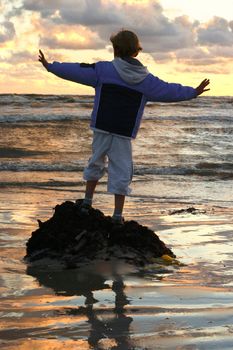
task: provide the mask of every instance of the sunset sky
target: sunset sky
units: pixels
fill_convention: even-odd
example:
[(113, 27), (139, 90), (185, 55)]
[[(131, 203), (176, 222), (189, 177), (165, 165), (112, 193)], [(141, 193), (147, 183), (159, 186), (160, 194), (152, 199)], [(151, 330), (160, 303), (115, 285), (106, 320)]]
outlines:
[(206, 95), (233, 95), (233, 0), (161, 0), (155, 1), (141, 0), (5, 0), (0, 0), (0, 93), (89, 94), (93, 93), (92, 89), (84, 86), (59, 79), (44, 70), (38, 61), (38, 49), (41, 48), (50, 61), (80, 62), (91, 63), (100, 60), (111, 60), (113, 55), (109, 39), (110, 35), (123, 27), (135, 31), (141, 40), (143, 51), (138, 57), (145, 66), (154, 74), (164, 80), (171, 82), (177, 82), (195, 87), (205, 78), (209, 78), (211, 82), (211, 91)]

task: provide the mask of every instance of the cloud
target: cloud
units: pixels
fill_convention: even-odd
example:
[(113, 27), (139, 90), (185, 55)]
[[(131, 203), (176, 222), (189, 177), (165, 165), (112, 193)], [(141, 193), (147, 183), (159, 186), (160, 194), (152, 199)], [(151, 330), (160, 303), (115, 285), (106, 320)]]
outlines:
[(0, 43), (3, 43), (9, 41), (13, 39), (15, 35), (15, 31), (14, 24), (10, 21), (5, 21), (1, 23), (0, 24)]
[(175, 54), (172, 52), (153, 52), (155, 53), (151, 53), (151, 55), (156, 62), (159, 63), (163, 63), (170, 62), (176, 58)]
[(6, 51), (4, 55), (0, 55), (0, 62), (5, 62), (13, 64), (17, 63), (18, 64), (28, 62), (34, 62), (35, 60), (35, 53), (30, 52), (25, 50), (23, 51), (19, 51), (15, 52), (15, 50), (9, 50), (7, 53)]
[(231, 58), (232, 60), (233, 54), (233, 45), (229, 46), (222, 47), (217, 45), (216, 45), (208, 48), (211, 53), (216, 57), (217, 57)]
[(107, 41), (112, 33), (123, 27), (136, 31), (140, 37), (145, 52), (149, 52), (155, 57), (160, 53), (167, 53), (185, 48), (189, 48), (201, 45), (207, 45), (209, 46), (217, 44), (222, 46), (232, 45), (233, 41), (233, 21), (229, 22), (223, 18), (215, 17), (208, 23), (201, 24), (197, 21), (191, 21), (188, 16), (179, 16), (172, 20), (167, 17), (164, 13), (163, 8), (158, 0), (147, 2), (136, 2), (132, 3), (101, 0), (36, 0), (24, 0), (21, 9), (36, 12), (40, 14), (42, 20), (46, 20), (45, 24), (51, 28), (51, 24), (55, 27), (57, 32), (52, 37), (46, 33), (42, 37), (41, 41), (47, 45), (52, 47), (75, 48), (75, 43), (72, 43), (68, 35), (65, 40), (58, 39), (59, 26), (63, 26), (71, 27), (70, 32), (74, 42), (76, 37), (73, 32), (75, 27), (80, 28), (85, 27), (88, 34), (86, 42), (81, 39), (77, 41), (77, 47), (81, 49), (90, 48), (96, 49), (99, 43), (103, 48), (103, 41)]
[(34, 12), (40, 12), (42, 18), (52, 16), (56, 11), (56, 10), (60, 8), (64, 2), (63, 0), (55, 0), (57, 1), (51, 0), (36, 0), (38, 1), (30, 0), (24, 0), (21, 7), (21, 10), (26, 10)]
[(50, 30), (50, 34), (48, 37), (45, 32), (41, 35), (40, 42), (40, 46), (46, 46), (50, 48), (57, 49), (62, 49), (60, 48), (69, 49), (99, 49), (105, 47), (105, 42), (101, 40), (97, 34), (91, 31), (84, 27), (80, 26), (73, 26), (69, 27), (61, 26), (57, 26)]
[(57, 0), (56, 2), (52, 0), (40, 0), (36, 1), (32, 0), (24, 0), (23, 2), (22, 9), (40, 12), (42, 18), (53, 18), (56, 12), (58, 12), (60, 16), (55, 16), (55, 20), (61, 23), (68, 24), (76, 24), (88, 26), (105, 25), (110, 25), (115, 23), (122, 24), (122, 17), (120, 12), (118, 12), (119, 6), (112, 1), (106, 2), (99, 0)]
[(100, 0), (91, 0), (81, 1), (82, 6), (77, 6), (75, 1), (69, 0), (73, 6), (71, 12), (70, 9), (72, 7), (65, 6), (61, 8), (59, 12), (60, 12), (61, 20), (65, 21), (65, 23), (76, 23), (88, 26), (94, 27), (99, 25), (103, 26), (104, 25), (122, 25), (124, 22), (124, 14), (118, 10), (122, 7), (111, 1), (105, 3)]
[(179, 50), (175, 53), (175, 56), (178, 62), (180, 62), (185, 63), (189, 65), (191, 64), (200, 65), (204, 64), (205, 65), (215, 64), (217, 58), (207, 49), (203, 47), (195, 47), (195, 48)]
[[(114, 5), (114, 2), (104, 3), (99, 0), (78, 0), (78, 4), (76, 0), (64, 0), (56, 1), (40, 0), (36, 2), (33, 0), (24, 0), (21, 11), (26, 10), (39, 13), (41, 17), (35, 28), (40, 34), (40, 44), (45, 45), (51, 48), (76, 49), (103, 49), (106, 45), (106, 37), (102, 38), (101, 35), (101, 28), (109, 28), (113, 26), (117, 23), (117, 28), (124, 23), (118, 10), (118, 5)], [(111, 33), (108, 33), (108, 39)], [(95, 29), (99, 26), (99, 30)]]
[(229, 22), (226, 19), (218, 17), (214, 17), (211, 21), (205, 24), (199, 28), (197, 32), (198, 36), (198, 42), (203, 45), (212, 45), (229, 46), (233, 45), (233, 21)]
[[(153, 1), (149, 3), (120, 4), (116, 5), (115, 15), (115, 19), (112, 24), (107, 26), (102, 24), (94, 25), (90, 26), (99, 34), (102, 39), (108, 39), (111, 33), (118, 31), (122, 27), (136, 32), (141, 40), (143, 48), (145, 52), (166, 52), (184, 47), (189, 47), (193, 45), (195, 37), (193, 29), (196, 27), (196, 22), (192, 23), (187, 16), (178, 17), (173, 21), (169, 20), (169, 18), (164, 15), (162, 6), (160, 5), (158, 1)], [(104, 6), (103, 11), (107, 17), (107, 10)]]
[(168, 52), (176, 50), (183, 48), (187, 48), (191, 47), (195, 45), (195, 36), (194, 32), (195, 24), (191, 23), (186, 16), (178, 17), (172, 22), (168, 21), (168, 19), (164, 18), (163, 23), (163, 27), (155, 33), (152, 26), (151, 30), (151, 34), (144, 37), (146, 47), (143, 43), (147, 52), (153, 52), (151, 53), (160, 52)]
[(224, 47), (224, 48), (217, 46), (205, 47), (196, 47), (191, 49), (187, 49), (179, 50), (174, 54), (176, 61), (179, 65), (178, 70), (188, 72), (198, 72), (196, 71), (202, 72), (218, 74), (226, 74), (231, 73), (232, 69), (229, 59), (233, 56), (233, 47)]
[[(145, 53), (149, 53), (156, 62), (163, 63), (174, 61), (181, 64), (201, 66), (214, 65), (232, 57), (233, 33), (233, 21), (229, 22), (225, 19), (217, 17), (206, 23), (200, 23), (184, 15), (171, 19), (166, 16), (159, 0), (145, 2), (139, 1), (134, 3), (125, 1), (101, 0), (22, 0), (20, 12), (29, 14), (37, 20), (32, 20), (32, 30), (39, 36), (39, 43), (42, 47), (46, 46), (53, 49), (61, 49), (74, 50), (91, 49), (95, 50), (105, 48), (110, 44), (109, 39), (110, 35), (122, 28), (126, 28), (135, 31), (139, 37)], [(5, 31), (4, 36), (0, 37), (0, 41), (7, 40), (7, 35)], [(11, 9), (19, 12), (19, 5)], [(8, 31), (8, 38), (11, 32)]]
[(206, 75), (211, 74), (218, 75), (227, 75), (232, 73), (232, 71), (230, 67), (226, 65), (226, 62), (222, 62), (223, 64), (225, 63), (225, 65), (223, 67), (218, 64), (214, 65), (206, 66), (184, 66), (179, 66), (177, 67), (177, 71), (187, 73), (202, 73)]
[(89, 28), (81, 25), (70, 25), (68, 26), (64, 24), (53, 23), (47, 19), (39, 19), (35, 17), (33, 21), (33, 25), (36, 32), (38, 32), (39, 38), (39, 46), (43, 47), (46, 46), (53, 49), (81, 50), (84, 49), (98, 49), (105, 48), (106, 42), (100, 39), (99, 35), (93, 31)]
[(175, 57), (179, 60), (185, 60), (191, 62), (195, 64), (200, 64), (197, 62), (201, 62), (204, 64), (209, 65), (207, 64), (217, 63), (219, 59), (225, 59), (232, 58), (233, 56), (233, 46), (231, 47), (220, 47), (216, 45), (214, 46), (207, 47), (201, 46), (203, 47), (197, 47), (189, 49), (178, 50), (175, 54)]
[[(158, 1), (154, 1), (146, 3), (139, 2), (131, 4), (111, 1), (91, 0), (79, 0), (77, 6), (77, 0), (60, 0), (55, 2), (50, 0), (24, 0), (22, 9), (39, 12), (42, 19), (46, 19), (48, 24), (49, 22), (56, 26), (66, 25), (67, 27), (77, 25), (84, 26), (99, 36), (100, 40), (108, 40), (111, 34), (123, 27), (136, 31), (141, 39), (145, 52), (165, 51), (169, 51), (185, 47), (191, 47), (194, 43), (194, 34), (193, 29), (196, 25), (189, 21), (188, 17), (184, 16), (179, 17), (172, 21), (164, 15), (162, 7)], [(51, 42), (53, 46), (59, 45), (59, 40), (44, 38), (47, 43)], [(96, 39), (93, 43), (93, 48), (96, 49)], [(62, 47), (66, 46), (64, 41)], [(70, 48), (70, 43), (66, 45)]]

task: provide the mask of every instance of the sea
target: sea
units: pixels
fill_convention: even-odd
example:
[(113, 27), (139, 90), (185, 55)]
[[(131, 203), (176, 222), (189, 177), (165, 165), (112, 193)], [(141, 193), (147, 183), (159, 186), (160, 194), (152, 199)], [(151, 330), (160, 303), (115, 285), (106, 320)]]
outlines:
[[(171, 103), (148, 103), (137, 139), (133, 141), (134, 163), (134, 179), (132, 196), (150, 197), (155, 200), (168, 202), (176, 200), (185, 202), (210, 203), (217, 205), (232, 206), (233, 154), (233, 97), (200, 97), (190, 101)], [(90, 117), (93, 104), (93, 96), (59, 95), (32, 95), (2, 94), (0, 98), (0, 172), (1, 176), (0, 183), (1, 188), (14, 188), (18, 186), (22, 189), (33, 188), (74, 188), (78, 192), (83, 191), (82, 173), (90, 155), (92, 133), (89, 127)]]
[[(126, 200), (124, 215), (126, 220), (135, 220), (152, 228), (174, 252), (181, 263), (173, 266), (161, 263), (138, 272), (129, 266), (119, 266), (118, 280), (114, 282), (110, 267), (99, 263), (90, 269), (62, 271), (47, 267), (29, 267), (24, 260), (26, 242), (37, 225), (37, 220), (45, 221), (51, 217), (55, 206), (67, 200), (73, 201), (83, 197), (85, 185), (82, 175), (91, 153), (92, 131), (89, 126), (94, 97), (89, 95), (0, 94), (0, 101), (0, 267), (0, 349), (121, 349), (125, 350), (182, 349), (192, 350), (203, 349), (232, 349), (233, 317), (233, 225), (233, 96), (210, 97), (201, 96), (193, 100), (173, 103), (147, 103), (139, 132), (133, 143), (134, 173), (131, 195)], [(108, 215), (112, 215), (113, 199), (106, 189), (107, 174), (97, 187), (93, 205)], [(193, 208), (192, 214), (187, 208)]]

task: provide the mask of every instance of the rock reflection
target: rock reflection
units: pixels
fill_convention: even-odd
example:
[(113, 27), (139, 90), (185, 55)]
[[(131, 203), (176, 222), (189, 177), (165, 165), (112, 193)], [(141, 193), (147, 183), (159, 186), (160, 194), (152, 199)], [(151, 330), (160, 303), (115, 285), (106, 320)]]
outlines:
[[(125, 306), (130, 303), (124, 291), (125, 287), (122, 276), (113, 268), (111, 273), (112, 285), (106, 283), (107, 277), (102, 273), (87, 269), (81, 269), (57, 271), (49, 271), (42, 270), (36, 267), (28, 266), (27, 273), (36, 278), (40, 285), (53, 289), (56, 295), (69, 296), (84, 296), (85, 300), (84, 305), (74, 308), (67, 308), (65, 311), (66, 315), (74, 316), (85, 315), (90, 328), (87, 340), (90, 349), (104, 349), (119, 350), (132, 349), (130, 345), (130, 325), (133, 320), (131, 317), (127, 316)], [(103, 309), (95, 305), (98, 301), (94, 296), (94, 292), (100, 290), (105, 290), (107, 289), (113, 291), (115, 296), (114, 305), (113, 309)]]

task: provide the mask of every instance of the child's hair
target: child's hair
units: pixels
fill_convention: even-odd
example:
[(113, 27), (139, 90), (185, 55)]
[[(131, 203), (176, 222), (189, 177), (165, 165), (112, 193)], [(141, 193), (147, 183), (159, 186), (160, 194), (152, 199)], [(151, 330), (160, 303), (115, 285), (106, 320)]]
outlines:
[(139, 40), (136, 34), (131, 31), (122, 29), (118, 33), (111, 35), (110, 40), (112, 43), (114, 51), (114, 56), (123, 58), (124, 57), (129, 57), (135, 55), (137, 55), (140, 50), (142, 50), (142, 48), (140, 45)]

